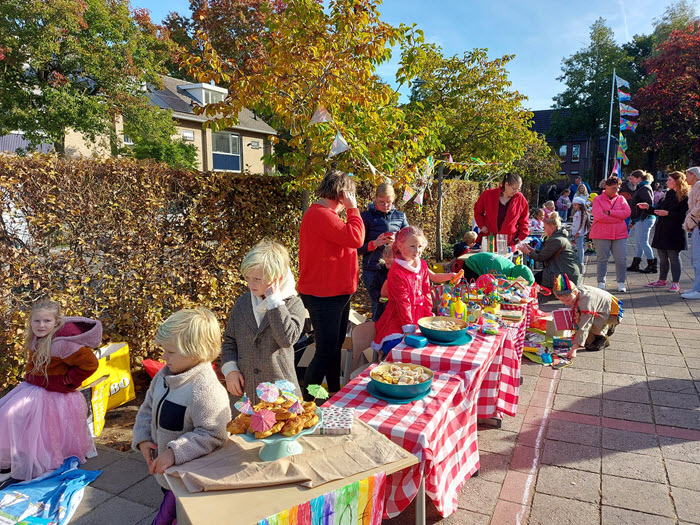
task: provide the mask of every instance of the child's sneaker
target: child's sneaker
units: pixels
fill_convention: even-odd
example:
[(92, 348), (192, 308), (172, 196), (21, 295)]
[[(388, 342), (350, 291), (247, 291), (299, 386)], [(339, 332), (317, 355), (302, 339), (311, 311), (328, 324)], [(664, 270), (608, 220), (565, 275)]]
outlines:
[(659, 280), (652, 282), (648, 283), (644, 286), (649, 287), (659, 288), (666, 287), (667, 283), (667, 281), (663, 280)]
[(605, 290), (606, 286), (606, 283), (604, 282), (598, 282), (598, 288), (601, 289)]
[(624, 282), (618, 282), (617, 291), (621, 292), (625, 292), (627, 291), (626, 286)]
[(680, 291), (680, 287), (679, 283), (674, 283), (670, 286), (669, 291), (670, 292), (678, 292)]

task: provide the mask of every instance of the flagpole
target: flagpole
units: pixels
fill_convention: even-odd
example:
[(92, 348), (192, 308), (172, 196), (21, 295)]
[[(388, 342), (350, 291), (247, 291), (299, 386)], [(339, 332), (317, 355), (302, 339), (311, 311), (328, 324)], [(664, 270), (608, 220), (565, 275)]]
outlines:
[(606, 156), (605, 168), (604, 175), (604, 179), (608, 179), (608, 168), (610, 139), (611, 135), (612, 112), (614, 99), (614, 92), (616, 80), (616, 71), (614, 67), (613, 72), (611, 91), (610, 109), (609, 116), (609, 123), (607, 139)]

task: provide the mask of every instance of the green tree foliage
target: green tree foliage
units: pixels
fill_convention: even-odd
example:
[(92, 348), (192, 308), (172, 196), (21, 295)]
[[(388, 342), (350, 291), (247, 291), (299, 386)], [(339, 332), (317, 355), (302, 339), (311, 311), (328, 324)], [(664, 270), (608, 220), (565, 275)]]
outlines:
[(130, 155), (137, 159), (149, 159), (165, 163), (169, 166), (176, 169), (187, 169), (192, 170), (197, 168), (197, 150), (194, 145), (181, 139), (175, 141), (156, 141), (144, 140), (134, 143)]
[[(489, 162), (499, 162), (506, 166), (523, 154), (531, 134), (529, 128), (532, 114), (522, 106), (525, 96), (511, 89), (506, 66), (513, 56), (509, 55), (492, 60), (488, 58), (486, 49), (475, 49), (460, 56), (445, 57), (440, 47), (426, 44), (413, 59), (414, 81), (410, 107), (421, 109), (422, 118), (444, 117), (445, 125), (440, 134), (440, 141), (456, 161), (468, 161), (474, 156)], [(409, 60), (404, 51), (404, 61)]]
[[(327, 156), (335, 135), (340, 131), (352, 150), (333, 158), (337, 167), (366, 178), (375, 178), (366, 163), (366, 158), (378, 169), (398, 181), (412, 179), (416, 162), (440, 147), (435, 130), (441, 119), (419, 124), (398, 104), (398, 94), (379, 79), (375, 70), (390, 59), (390, 47), (401, 42), (413, 43), (422, 40), (422, 33), (412, 27), (393, 27), (379, 20), (378, 0), (334, 0), (325, 7), (315, 0), (293, 0), (278, 8), (263, 1), (257, 32), (245, 35), (235, 47), (221, 35), (238, 34), (241, 22), (228, 14), (216, 19), (216, 30), (209, 28), (208, 10), (199, 8), (193, 18), (204, 17), (198, 24), (207, 29), (196, 32), (195, 53), (184, 51), (181, 64), (189, 75), (203, 82), (213, 80), (216, 84), (228, 87), (230, 95), (224, 102), (209, 105), (201, 111), (215, 120), (214, 127), (230, 127), (236, 123), (238, 113), (244, 105), (269, 117), (270, 124), (277, 129), (289, 132), (280, 134), (277, 160), (299, 183), (308, 188), (313, 187), (328, 165)], [(308, 124), (318, 107), (323, 107), (333, 116), (333, 123)], [(243, 0), (235, 0), (229, 4), (249, 4)]]
[(691, 24), (700, 21), (694, 4), (688, 0), (676, 0), (667, 7), (662, 16), (653, 21), (654, 30), (652, 34), (654, 45), (657, 47), (667, 40), (673, 31), (686, 29)]
[(0, 135), (19, 128), (33, 145), (46, 141), (53, 142), (58, 154), (64, 153), (67, 130), (75, 130), (93, 141), (112, 133), (115, 116), (120, 114), (125, 118), (128, 134), (134, 135), (147, 124), (159, 123), (159, 127), (166, 135), (172, 128), (171, 116), (150, 104), (146, 85), (160, 85), (158, 73), (171, 48), (170, 41), (142, 10), (132, 11), (128, 0), (51, 0), (3, 0), (0, 7)]

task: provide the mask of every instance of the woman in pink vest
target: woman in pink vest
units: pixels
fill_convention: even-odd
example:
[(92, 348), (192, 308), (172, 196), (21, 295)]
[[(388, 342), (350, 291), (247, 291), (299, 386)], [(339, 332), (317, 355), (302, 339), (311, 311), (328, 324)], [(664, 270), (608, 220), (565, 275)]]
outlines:
[(619, 195), (620, 179), (614, 175), (605, 180), (605, 190), (594, 199), (592, 208), (593, 222), (589, 235), (594, 242), (597, 255), (597, 279), (599, 288), (605, 289), (608, 260), (611, 252), (615, 262), (617, 282), (618, 284), (617, 291), (626, 292), (626, 244), (628, 236), (627, 226), (625, 221), (631, 214), (630, 207), (625, 198)]

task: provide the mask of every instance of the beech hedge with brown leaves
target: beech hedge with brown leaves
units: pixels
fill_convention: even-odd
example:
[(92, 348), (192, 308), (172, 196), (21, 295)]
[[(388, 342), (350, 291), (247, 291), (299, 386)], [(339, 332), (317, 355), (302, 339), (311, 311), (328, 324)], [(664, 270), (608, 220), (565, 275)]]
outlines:
[[(213, 310), (223, 326), (236, 298), (247, 289), (238, 269), (243, 256), (257, 242), (267, 236), (288, 247), (294, 267), (297, 263), (299, 226), (301, 221), (301, 194), (283, 177), (176, 171), (165, 165), (125, 159), (61, 159), (51, 156), (0, 156), (0, 391), (20, 381), (23, 370), (23, 333), (29, 308), (36, 299), (48, 297), (63, 303), (66, 315), (80, 315), (100, 319), (104, 327), (105, 341), (128, 341), (134, 359), (159, 355), (151, 340), (158, 326), (172, 311), (201, 304)], [(475, 184), (446, 181), (448, 190), (443, 207), (443, 229), (454, 237), (467, 224), (471, 224), (471, 213), (478, 191)], [(423, 227), (434, 247), (435, 202), (427, 194), (421, 211), (412, 202), (404, 206), (410, 221)], [(360, 205), (364, 210), (373, 190), (365, 183), (360, 187)]]

